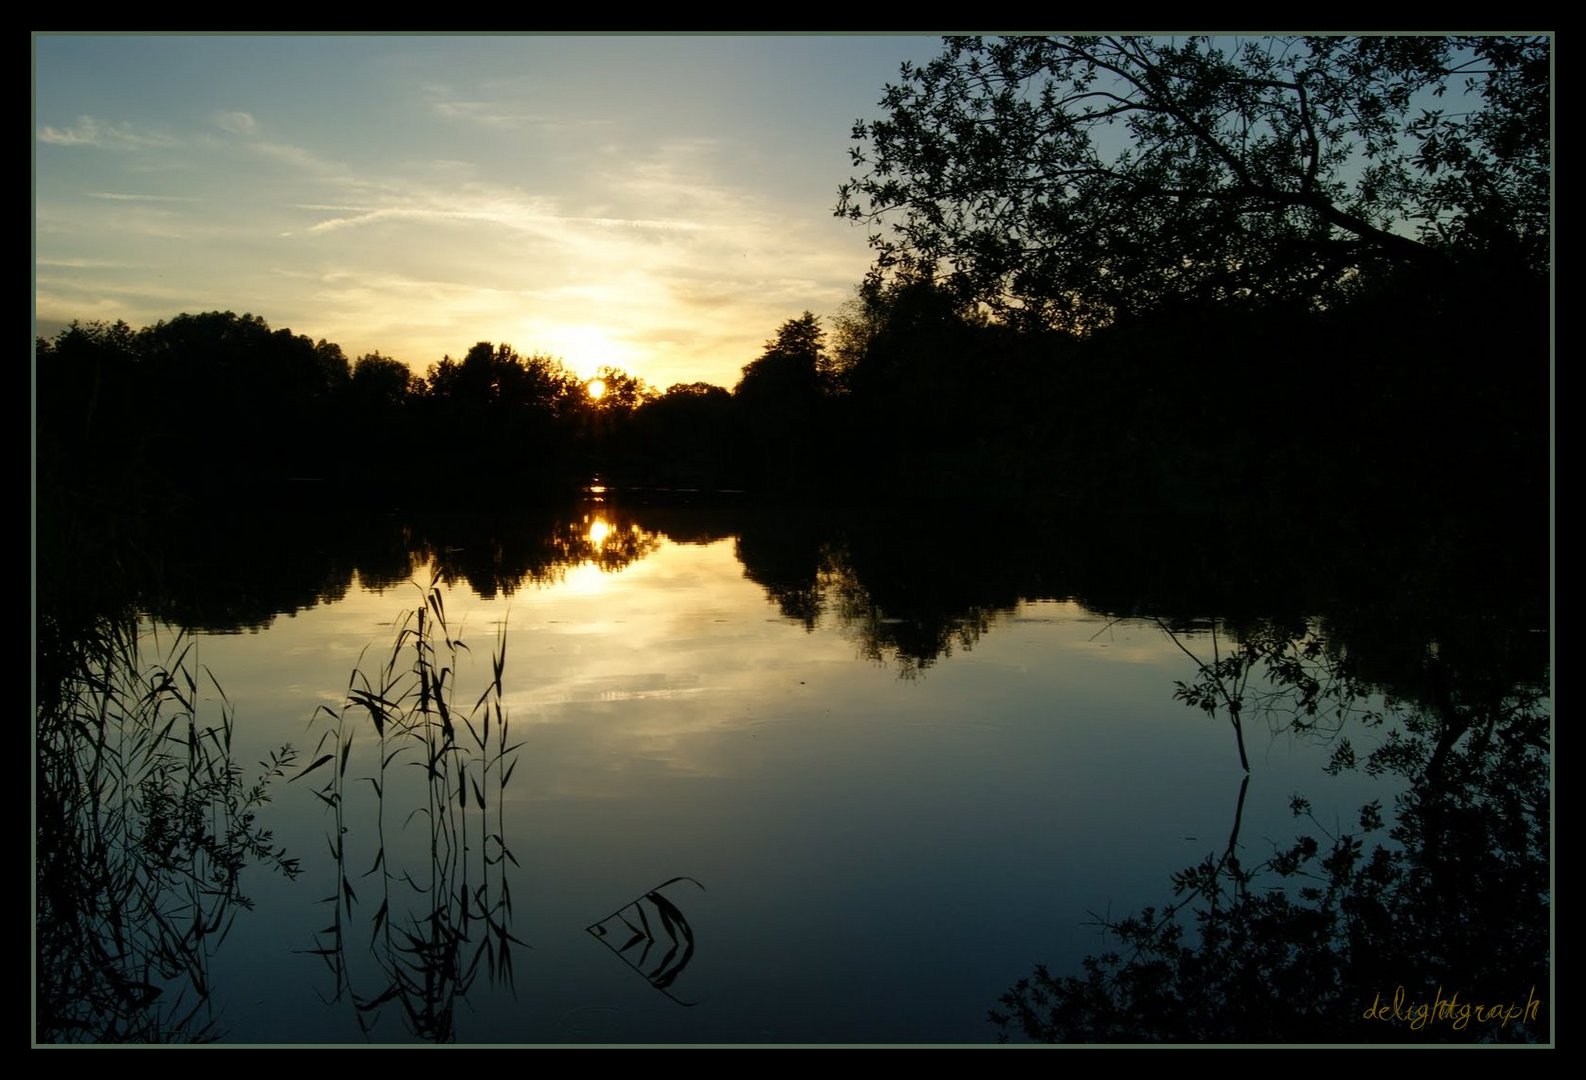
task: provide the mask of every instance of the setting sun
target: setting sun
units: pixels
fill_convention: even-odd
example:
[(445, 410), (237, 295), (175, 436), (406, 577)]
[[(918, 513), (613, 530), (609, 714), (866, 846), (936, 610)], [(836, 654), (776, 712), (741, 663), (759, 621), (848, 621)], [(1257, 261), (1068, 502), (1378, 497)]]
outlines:
[(591, 379), (586, 386), (587, 394), (591, 400), (598, 400), (606, 393), (606, 385), (604, 381), (600, 379)]

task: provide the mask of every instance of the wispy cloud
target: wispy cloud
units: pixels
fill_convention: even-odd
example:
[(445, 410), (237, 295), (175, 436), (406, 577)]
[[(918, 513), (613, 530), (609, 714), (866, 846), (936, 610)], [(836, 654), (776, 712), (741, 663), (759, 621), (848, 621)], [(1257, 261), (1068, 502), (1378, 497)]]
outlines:
[(538, 119), (533, 115), (512, 111), (511, 107), (499, 102), (477, 101), (440, 101), (431, 103), (431, 111), (447, 120), (461, 120), (489, 128), (511, 130), (536, 123)]
[(45, 305), (46, 288), (67, 291), (82, 289), (95, 294), (179, 302), (186, 299), (189, 291), (186, 285), (166, 285), (141, 280), (129, 281), (118, 279), (99, 279), (87, 282), (75, 278), (40, 275), (35, 282), (40, 292), (39, 300), (41, 308)]
[(307, 149), (298, 146), (275, 142), (257, 141), (249, 144), (249, 148), (257, 153), (280, 161), (294, 167), (323, 175), (344, 175), (348, 171), (344, 165), (325, 161)]
[(296, 209), (327, 212), (350, 213), (358, 214), (370, 212), (379, 208), (362, 205), (323, 203), (288, 203), (289, 208)]
[(224, 130), (238, 134), (253, 134), (257, 129), (257, 124), (253, 116), (246, 112), (236, 111), (218, 113), (215, 123)]
[(465, 205), (446, 206), (344, 207), (308, 204), (298, 204), (302, 209), (353, 211), (348, 215), (328, 219), (310, 226), (305, 232), (316, 234), (392, 221), (434, 222), (469, 221), (495, 224), (514, 230), (543, 236), (561, 227), (587, 226), (599, 229), (629, 229), (680, 232), (706, 231), (715, 226), (683, 220), (580, 216), (552, 213), (533, 205), (495, 199), (485, 206), (472, 207)]
[(87, 192), (88, 197), (108, 200), (186, 203), (202, 201), (192, 197), (132, 193), (101, 192)]
[[(340, 180), (355, 182), (348, 166), (343, 163), (325, 160), (307, 148), (267, 137), (266, 129), (252, 114), (245, 111), (230, 111), (216, 114), (214, 124), (227, 133), (240, 137), (236, 142), (248, 152), (268, 158), (321, 179)], [(204, 139), (210, 145), (224, 144), (229, 141), (209, 136)]]
[(506, 215), (466, 210), (417, 207), (390, 207), (363, 210), (352, 215), (328, 219), (310, 226), (305, 232), (312, 234), (320, 234), (338, 230), (395, 221), (433, 222), (440, 221), (477, 221), (501, 224), (510, 224), (510, 218)]
[(135, 269), (145, 267), (149, 264), (102, 259), (64, 257), (60, 258), (40, 257), (35, 262), (35, 267), (50, 267), (68, 269)]
[[(445, 120), (464, 123), (495, 130), (517, 131), (531, 129), (546, 132), (583, 131), (613, 126), (617, 121), (607, 117), (573, 119), (563, 116), (526, 109), (516, 101), (493, 99), (457, 99), (450, 97), (449, 91), (438, 91), (448, 95), (443, 99), (429, 101), (430, 111)], [(430, 89), (432, 96), (439, 92), (434, 89)]]
[[(378, 322), (393, 341), (424, 342), (417, 358), (459, 349), (459, 338), (509, 340), (520, 347), (549, 349), (581, 369), (609, 361), (636, 371), (659, 386), (705, 378), (730, 384), (780, 323), (807, 308), (829, 314), (847, 298), (865, 263), (863, 240), (846, 245), (826, 218), (794, 219), (765, 194), (720, 180), (720, 158), (731, 148), (711, 139), (691, 139), (635, 150), (607, 147), (582, 188), (553, 196), (502, 184), (435, 185), (393, 182), (389, 191), (367, 201), (302, 202), (297, 208), (328, 213), (300, 236), (336, 246), (319, 246), (323, 256), (373, 270), (377, 261), (388, 273), (353, 271), (317, 291), (336, 321), (367, 328)], [(426, 255), (416, 259), (400, 226), (474, 230), (449, 242), (442, 231), (424, 237)], [(336, 238), (383, 225), (378, 237), (345, 242)]]
[(178, 140), (161, 133), (137, 129), (128, 123), (114, 124), (85, 115), (78, 117), (77, 123), (69, 128), (58, 128), (48, 125), (40, 127), (37, 138), (47, 144), (66, 146), (87, 146), (112, 149), (137, 149), (178, 145)]
[[(614, 121), (561, 116), (532, 80), (427, 87), (403, 103), (415, 137), (394, 143), (352, 138), (338, 142), (318, 123), (293, 126), (291, 109), (214, 111), (181, 140), (182, 153), (99, 155), (107, 171), (90, 175), (83, 155), (48, 154), (56, 194), (96, 189), (70, 202), (45, 197), (35, 208), (37, 233), (55, 248), (37, 293), (40, 314), (114, 314), (147, 323), (182, 308), (247, 307), (342, 344), (350, 355), (377, 349), (421, 367), (478, 340), (510, 341), (522, 351), (550, 350), (580, 370), (614, 362), (660, 387), (702, 379), (731, 384), (781, 322), (807, 309), (829, 314), (845, 299), (869, 260), (862, 237), (833, 222), (826, 207), (792, 207), (762, 182), (768, 171), (742, 168), (752, 142), (722, 130), (635, 131), (617, 140), (606, 126), (593, 138), (547, 133), (556, 124), (581, 129)], [(69, 128), (39, 127), (38, 139), (62, 146), (138, 147), (179, 144), (142, 128), (85, 117)], [(175, 182), (134, 172), (143, 162), (190, 169)], [(71, 262), (78, 253), (110, 256), (105, 267)], [(154, 265), (117, 275), (112, 258)], [(523, 134), (481, 135), (491, 125)], [(115, 308), (92, 300), (95, 294), (115, 298)]]

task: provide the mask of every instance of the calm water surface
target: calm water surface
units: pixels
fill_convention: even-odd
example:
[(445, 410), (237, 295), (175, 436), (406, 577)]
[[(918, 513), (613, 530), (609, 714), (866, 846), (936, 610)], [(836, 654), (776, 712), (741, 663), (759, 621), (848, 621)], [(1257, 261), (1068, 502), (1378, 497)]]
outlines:
[[(498, 631), (506, 636), (503, 698), (517, 763), (491, 820), (513, 857), (486, 866), (479, 853), (498, 849), (471, 832), (467, 886), (496, 908), (508, 941), (472, 925), (469, 943), (506, 941), (510, 978), (494, 945), (469, 983), (385, 996), (406, 928), (420, 937), (435, 909), (424, 787), (412, 754), (393, 762), (383, 802), (374, 797), (382, 745), (366, 717), (352, 724), (341, 827), (315, 791), (330, 767), (277, 787), (262, 815), (304, 870), (295, 881), (252, 867), (243, 884), (254, 903), (210, 957), (214, 1016), (226, 1041), (250, 1043), (401, 1042), (434, 1036), (434, 1019), (458, 1043), (991, 1043), (987, 1009), (1037, 962), (1075, 973), (1083, 956), (1108, 948), (1093, 921), (1170, 900), (1169, 875), (1226, 846), (1243, 777), (1230, 724), (1173, 700), (1175, 683), (1197, 674), (1181, 645), (1208, 659), (1218, 647), (1208, 627), (1173, 638), (1158, 621), (1097, 613), (1062, 595), (994, 599), (926, 629), (936, 653), (911, 645), (908, 605), (879, 606), (827, 562), (799, 584), (745, 571), (744, 537), (720, 530), (646, 527), (602, 504), (589, 504), (562, 523), (562, 561), (496, 589), (468, 577), (454, 572), (439, 585), (450, 630), (470, 647), (457, 657), (456, 702), (470, 705), (487, 688)], [(215, 674), (237, 714), (237, 759), (249, 765), (286, 742), (306, 765), (330, 725), (319, 707), (341, 708), (354, 669), (377, 670), (439, 561), (480, 552), (421, 553), (371, 587), (364, 576), (245, 632), (196, 634), (194, 659)], [(1326, 776), (1327, 740), (1284, 734), (1277, 716), (1247, 717), (1251, 778), (1239, 832), (1243, 857), (1257, 862), (1295, 838), (1290, 797), (1303, 792), (1320, 820), (1347, 828), (1362, 803), (1392, 799), (1394, 784), (1355, 773)], [(349, 884), (333, 949), (338, 873), (330, 854), (339, 828)], [(686, 921), (693, 946), (645, 895), (658, 891)], [(655, 943), (618, 952), (633, 926), (648, 930)], [(1379, 736), (1354, 732), (1360, 750)]]

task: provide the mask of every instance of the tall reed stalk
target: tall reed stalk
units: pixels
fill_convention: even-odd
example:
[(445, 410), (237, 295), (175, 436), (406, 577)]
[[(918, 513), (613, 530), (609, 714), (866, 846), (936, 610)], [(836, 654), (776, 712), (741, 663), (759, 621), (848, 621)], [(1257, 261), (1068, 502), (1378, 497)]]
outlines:
[[(506, 863), (517, 863), (505, 841), (504, 793), (517, 760), (502, 697), (507, 645), (505, 626), (499, 628), (488, 683), (470, 709), (457, 705), (457, 661), (469, 648), (449, 630), (439, 578), (433, 576), (417, 608), (403, 616), (387, 659), (369, 671), (361, 660), (339, 708), (321, 706), (311, 723), (324, 727), (313, 761), (293, 780), (330, 766), (316, 793), (333, 818), (329, 842), (338, 881), (324, 901), (334, 913), (308, 952), (323, 957), (334, 979), (329, 1001), (351, 1000), (365, 1033), (373, 1031), (384, 1006), (395, 1003), (410, 1033), (437, 1043), (455, 1040), (454, 1009), (481, 971), (511, 986), (512, 964), (511, 901)], [(349, 947), (349, 928), (360, 903), (349, 845), (357, 839), (349, 817), (351, 795), (366, 782), (372, 791), (374, 825), (369, 868), (358, 877), (376, 879), (368, 892), (380, 900), (370, 919), (369, 949), (377, 973), (370, 979)], [(388, 846), (387, 817), (394, 804), (403, 828), (420, 826), (428, 865), (412, 866)], [(349, 765), (360, 749), (374, 754), (367, 775), (348, 777)], [(415, 770), (421, 790), (402, 782), (399, 765)]]

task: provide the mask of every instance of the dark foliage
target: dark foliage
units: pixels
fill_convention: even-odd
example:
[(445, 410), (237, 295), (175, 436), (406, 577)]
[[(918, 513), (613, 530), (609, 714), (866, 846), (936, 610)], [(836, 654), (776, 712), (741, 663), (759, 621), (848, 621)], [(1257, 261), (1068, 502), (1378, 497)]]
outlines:
[(1183, 38), (1023, 36), (1003, 39), (949, 38), (939, 58), (922, 67), (906, 66), (882, 99), (883, 119), (855, 124), (853, 161), (864, 171), (841, 187), (837, 215), (892, 229), (873, 234), (878, 271), (946, 276), (956, 290), (1022, 322), (1082, 331), (1173, 303), (1324, 302), (1358, 273), (1410, 264), (1440, 270), (1478, 260), (1537, 277), (1546, 271), (1549, 217), (1549, 40), (1542, 37), (1347, 37)]

